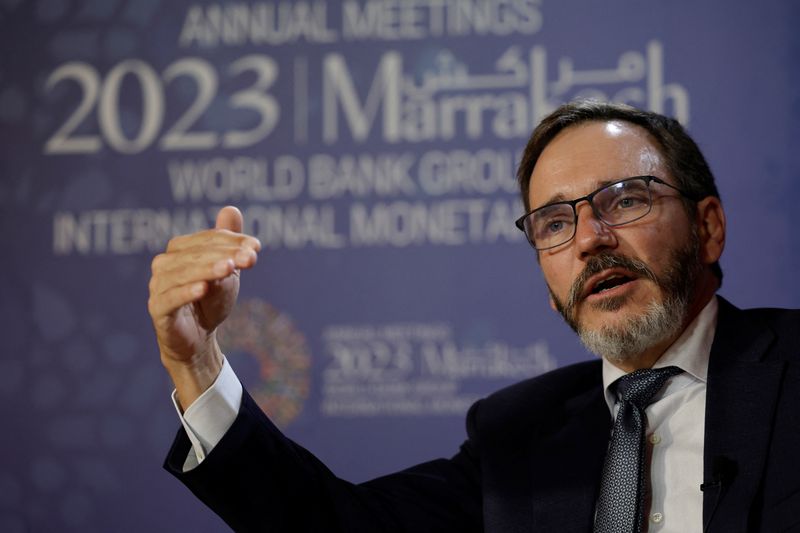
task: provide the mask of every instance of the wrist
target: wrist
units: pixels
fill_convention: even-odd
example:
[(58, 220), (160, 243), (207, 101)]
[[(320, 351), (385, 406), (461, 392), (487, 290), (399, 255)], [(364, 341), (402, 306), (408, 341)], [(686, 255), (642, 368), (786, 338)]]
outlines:
[(195, 354), (190, 358), (185, 360), (174, 359), (161, 354), (162, 363), (170, 376), (175, 387), (177, 400), (182, 410), (185, 410), (214, 383), (222, 369), (223, 363), (223, 356), (214, 336), (212, 335), (205, 349)]

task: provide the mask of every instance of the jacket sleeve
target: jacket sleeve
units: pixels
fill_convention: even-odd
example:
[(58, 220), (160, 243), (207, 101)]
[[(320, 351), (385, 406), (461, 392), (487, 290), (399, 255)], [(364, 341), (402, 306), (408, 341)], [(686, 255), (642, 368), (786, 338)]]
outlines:
[(358, 485), (339, 479), (312, 454), (282, 435), (245, 391), (237, 418), (223, 438), (200, 465), (184, 473), (182, 468), (191, 444), (185, 432), (180, 428), (164, 466), (236, 531), (257, 531), (281, 533), (312, 533), (330, 532), (353, 533), (447, 533), (466, 533), (482, 531), (479, 467), (474, 445), (468, 440), (453, 458), (432, 461)]

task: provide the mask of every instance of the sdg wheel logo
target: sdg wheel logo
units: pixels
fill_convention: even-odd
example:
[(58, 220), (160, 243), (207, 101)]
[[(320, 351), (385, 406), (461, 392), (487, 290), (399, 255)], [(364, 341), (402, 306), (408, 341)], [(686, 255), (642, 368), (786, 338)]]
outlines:
[(248, 386), (248, 392), (277, 426), (284, 427), (298, 416), (309, 393), (309, 374), (311, 359), (306, 339), (296, 328), (289, 317), (262, 300), (252, 299), (238, 302), (237, 307), (218, 330), (218, 340), (223, 351), (227, 356), (245, 355), (254, 359), (258, 365), (258, 384)]

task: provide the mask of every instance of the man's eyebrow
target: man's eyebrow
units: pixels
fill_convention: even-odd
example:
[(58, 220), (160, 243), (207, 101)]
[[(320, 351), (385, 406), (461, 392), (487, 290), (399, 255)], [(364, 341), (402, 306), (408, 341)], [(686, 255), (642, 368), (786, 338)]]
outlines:
[(546, 202), (539, 206), (533, 209), (538, 209), (542, 207), (546, 207), (546, 206), (566, 200), (565, 194), (561, 193), (556, 193), (556, 194), (550, 197)]
[[(533, 209), (539, 209), (539, 208), (548, 206), (552, 204), (560, 202), (567, 201), (566, 197), (563, 193), (559, 192), (550, 197), (546, 202), (539, 206)], [(595, 184), (595, 188), (591, 191), (593, 192), (606, 186), (620, 181), (620, 179), (607, 179), (605, 180), (598, 180)]]

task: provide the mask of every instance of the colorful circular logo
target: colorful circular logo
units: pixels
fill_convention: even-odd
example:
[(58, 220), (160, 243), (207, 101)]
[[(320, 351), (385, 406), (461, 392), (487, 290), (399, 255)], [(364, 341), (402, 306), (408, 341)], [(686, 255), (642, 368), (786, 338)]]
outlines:
[(259, 384), (255, 387), (248, 387), (248, 392), (277, 426), (284, 427), (298, 416), (309, 393), (311, 356), (305, 337), (294, 325), (289, 316), (260, 299), (251, 299), (238, 302), (233, 312), (218, 330), (218, 341), (225, 354), (244, 353), (255, 359), (259, 365)]

